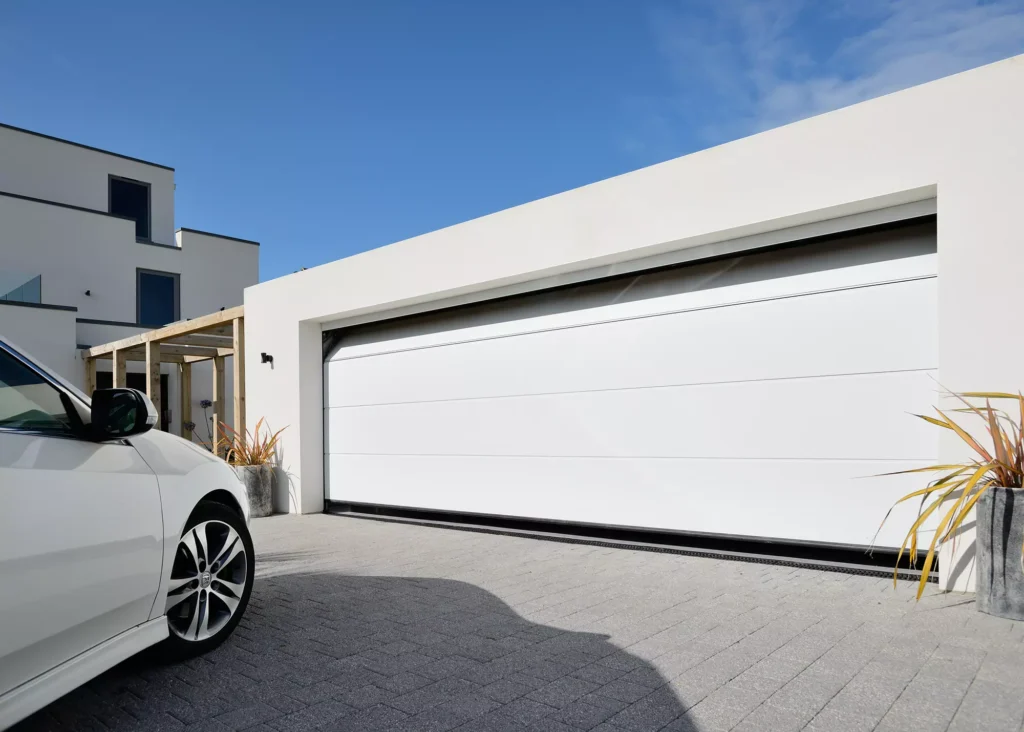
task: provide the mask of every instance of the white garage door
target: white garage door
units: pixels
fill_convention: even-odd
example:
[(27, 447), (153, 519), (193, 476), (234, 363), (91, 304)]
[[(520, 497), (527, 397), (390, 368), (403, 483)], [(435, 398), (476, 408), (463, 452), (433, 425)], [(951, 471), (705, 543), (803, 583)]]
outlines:
[[(326, 491), (328, 500), (709, 533), (868, 545), (893, 500), (920, 482), (902, 477), (870, 479), (865, 476), (933, 463), (938, 448), (935, 431), (907, 414), (929, 412), (937, 391), (935, 224), (934, 220), (914, 225), (490, 303), (345, 331), (325, 364)], [(879, 536), (878, 546), (899, 546), (899, 518)]]

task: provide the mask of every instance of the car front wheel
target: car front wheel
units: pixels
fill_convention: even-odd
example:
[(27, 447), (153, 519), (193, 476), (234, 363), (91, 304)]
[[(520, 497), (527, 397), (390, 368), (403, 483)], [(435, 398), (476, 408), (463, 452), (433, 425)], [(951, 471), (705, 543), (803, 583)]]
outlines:
[(251, 538), (244, 521), (238, 514), (221, 504), (205, 502), (199, 504), (187, 523), (175, 551), (166, 602), (166, 615), (170, 633), (165, 645), (166, 654), (180, 658), (202, 654), (216, 647), (228, 637), (241, 619), (250, 598), (254, 573), (254, 553)]

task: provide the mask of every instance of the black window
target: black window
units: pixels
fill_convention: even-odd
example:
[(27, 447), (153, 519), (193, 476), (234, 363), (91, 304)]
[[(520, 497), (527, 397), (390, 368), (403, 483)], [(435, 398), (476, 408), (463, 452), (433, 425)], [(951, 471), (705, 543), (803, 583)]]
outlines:
[(179, 278), (178, 274), (138, 269), (137, 275), (137, 321), (140, 325), (153, 326), (162, 326), (179, 319)]
[(66, 410), (58, 390), (37, 373), (5, 351), (0, 348), (0, 429), (56, 433), (66, 433), (70, 431), (70, 425)]
[(150, 240), (150, 187), (148, 183), (110, 176), (109, 181), (109, 212), (118, 215), (134, 219), (136, 224), (136, 238)]

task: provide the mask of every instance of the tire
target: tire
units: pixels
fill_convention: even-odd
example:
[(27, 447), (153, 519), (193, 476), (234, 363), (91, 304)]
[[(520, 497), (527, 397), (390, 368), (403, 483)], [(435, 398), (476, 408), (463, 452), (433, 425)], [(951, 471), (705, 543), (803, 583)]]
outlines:
[(169, 660), (178, 660), (203, 654), (215, 648), (230, 636), (245, 612), (251, 593), (254, 575), (254, 549), (248, 529), (242, 517), (224, 505), (205, 501), (199, 504), (187, 522), (175, 550), (165, 607), (169, 636), (158, 649)]

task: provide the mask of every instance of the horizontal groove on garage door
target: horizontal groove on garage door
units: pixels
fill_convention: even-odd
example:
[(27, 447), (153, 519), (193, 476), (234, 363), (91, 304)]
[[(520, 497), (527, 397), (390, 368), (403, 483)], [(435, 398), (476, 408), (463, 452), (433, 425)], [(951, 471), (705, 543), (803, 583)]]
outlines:
[[(896, 549), (805, 542), (704, 534), (504, 516), (452, 512), (384, 505), (326, 500), (325, 513), (361, 519), (408, 523), (423, 526), (567, 543), (756, 563), (891, 578), (898, 553)], [(920, 572), (904, 554), (897, 579), (919, 581)], [(934, 564), (929, 582), (938, 582), (938, 566)]]
[(548, 314), (586, 310), (611, 304), (641, 301), (673, 294), (693, 293), (786, 276), (936, 254), (936, 216), (928, 216), (897, 223), (788, 243), (784, 245), (635, 272), (416, 314), (381, 320), (325, 332), (325, 360), (338, 360), (355, 356), (336, 353), (341, 340), (348, 349), (354, 345), (361, 351), (372, 343), (382, 343), (416, 334), (435, 333), (534, 318)]
[(753, 379), (736, 379), (720, 381), (693, 382), (604, 388), (600, 389), (581, 389), (552, 392), (534, 392), (515, 394), (490, 395), (483, 397), (459, 397), (397, 402), (382, 402), (361, 404), (332, 406), (328, 409), (354, 409), (384, 406), (398, 406), (408, 404), (422, 404), (526, 398), (544, 396), (556, 396), (564, 394), (581, 394), (668, 389), (687, 387), (719, 386), (739, 384), (828, 379), (861, 376), (872, 376), (902, 373), (926, 373), (936, 370), (933, 368), (918, 368), (914, 369), (894, 369), (880, 372), (874, 371), (776, 377)]
[(591, 320), (586, 322), (524, 330), (511, 333), (446, 341), (439, 343), (375, 351), (371, 353), (351, 356), (333, 356), (330, 361), (347, 361), (408, 352), (532, 335), (632, 321), (754, 304), (759, 303), (793, 299), (840, 292), (891, 285), (936, 278), (935, 273), (848, 286), (801, 292), (790, 294), (744, 300), (734, 300), (718, 304), (670, 310), (615, 318)]

